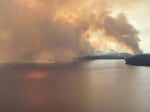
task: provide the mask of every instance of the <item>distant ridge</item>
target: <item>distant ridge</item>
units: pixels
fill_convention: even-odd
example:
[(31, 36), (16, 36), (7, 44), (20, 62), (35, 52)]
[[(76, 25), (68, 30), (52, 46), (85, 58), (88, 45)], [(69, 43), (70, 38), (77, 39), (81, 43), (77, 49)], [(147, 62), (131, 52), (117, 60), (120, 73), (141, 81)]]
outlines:
[(126, 59), (131, 57), (134, 56), (128, 53), (115, 53), (117, 52), (113, 53), (104, 54), (90, 55), (77, 58), (80, 60), (90, 60), (103, 59)]
[(143, 54), (141, 55), (137, 55), (130, 58), (125, 59), (126, 63), (126, 64), (140, 66), (150, 66), (150, 54)]

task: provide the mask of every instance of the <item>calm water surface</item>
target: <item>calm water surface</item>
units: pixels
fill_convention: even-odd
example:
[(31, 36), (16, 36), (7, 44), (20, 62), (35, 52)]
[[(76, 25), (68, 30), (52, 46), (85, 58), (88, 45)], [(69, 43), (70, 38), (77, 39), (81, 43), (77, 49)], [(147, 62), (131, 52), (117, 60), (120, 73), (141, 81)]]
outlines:
[(124, 61), (113, 61), (97, 60), (95, 61), (73, 62), (69, 63), (55, 64), (42, 64), (38, 65), (32, 64), (0, 64), (0, 112), (150, 112), (150, 67), (139, 67), (129, 66), (125, 65)]

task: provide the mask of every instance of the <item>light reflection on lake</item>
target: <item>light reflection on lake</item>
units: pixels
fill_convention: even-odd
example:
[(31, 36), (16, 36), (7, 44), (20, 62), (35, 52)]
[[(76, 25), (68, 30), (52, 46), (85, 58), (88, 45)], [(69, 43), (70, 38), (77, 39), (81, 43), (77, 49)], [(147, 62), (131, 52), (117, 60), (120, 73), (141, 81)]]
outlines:
[(67, 112), (150, 112), (150, 67), (141, 67), (129, 66), (125, 65), (124, 61), (118, 61), (108, 60), (110, 61), (103, 60), (95, 61), (89, 61), (75, 62), (56, 64), (43, 64), (39, 65), (31, 64), (1, 64), (0, 67), (0, 111), (5, 112)]

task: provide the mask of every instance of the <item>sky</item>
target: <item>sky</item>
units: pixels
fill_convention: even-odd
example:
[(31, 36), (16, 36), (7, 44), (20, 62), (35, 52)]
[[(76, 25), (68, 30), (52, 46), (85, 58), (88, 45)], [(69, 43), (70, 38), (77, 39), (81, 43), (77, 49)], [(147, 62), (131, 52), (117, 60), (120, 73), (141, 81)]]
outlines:
[(0, 62), (32, 62), (48, 62), (53, 60), (57, 61), (64, 60), (69, 60), (80, 56), (93, 54), (97, 52), (103, 52), (107, 51), (112, 50), (119, 52), (125, 52), (133, 54), (150, 53), (149, 45), (150, 37), (149, 39), (150, 33), (149, 31), (150, 27), (149, 0), (1, 0), (0, 3)]

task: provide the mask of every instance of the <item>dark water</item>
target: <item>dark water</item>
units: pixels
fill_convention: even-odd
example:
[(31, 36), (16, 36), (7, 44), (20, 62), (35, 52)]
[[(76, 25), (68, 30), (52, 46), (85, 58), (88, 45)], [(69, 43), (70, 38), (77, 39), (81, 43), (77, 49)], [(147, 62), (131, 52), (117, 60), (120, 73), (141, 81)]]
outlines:
[(150, 68), (146, 67), (140, 67), (128, 66), (124, 64), (124, 61), (109, 61), (102, 60), (98, 61), (77, 62), (57, 64), (43, 64), (39, 65), (29, 64), (1, 64), (0, 67), (0, 112), (150, 112)]

